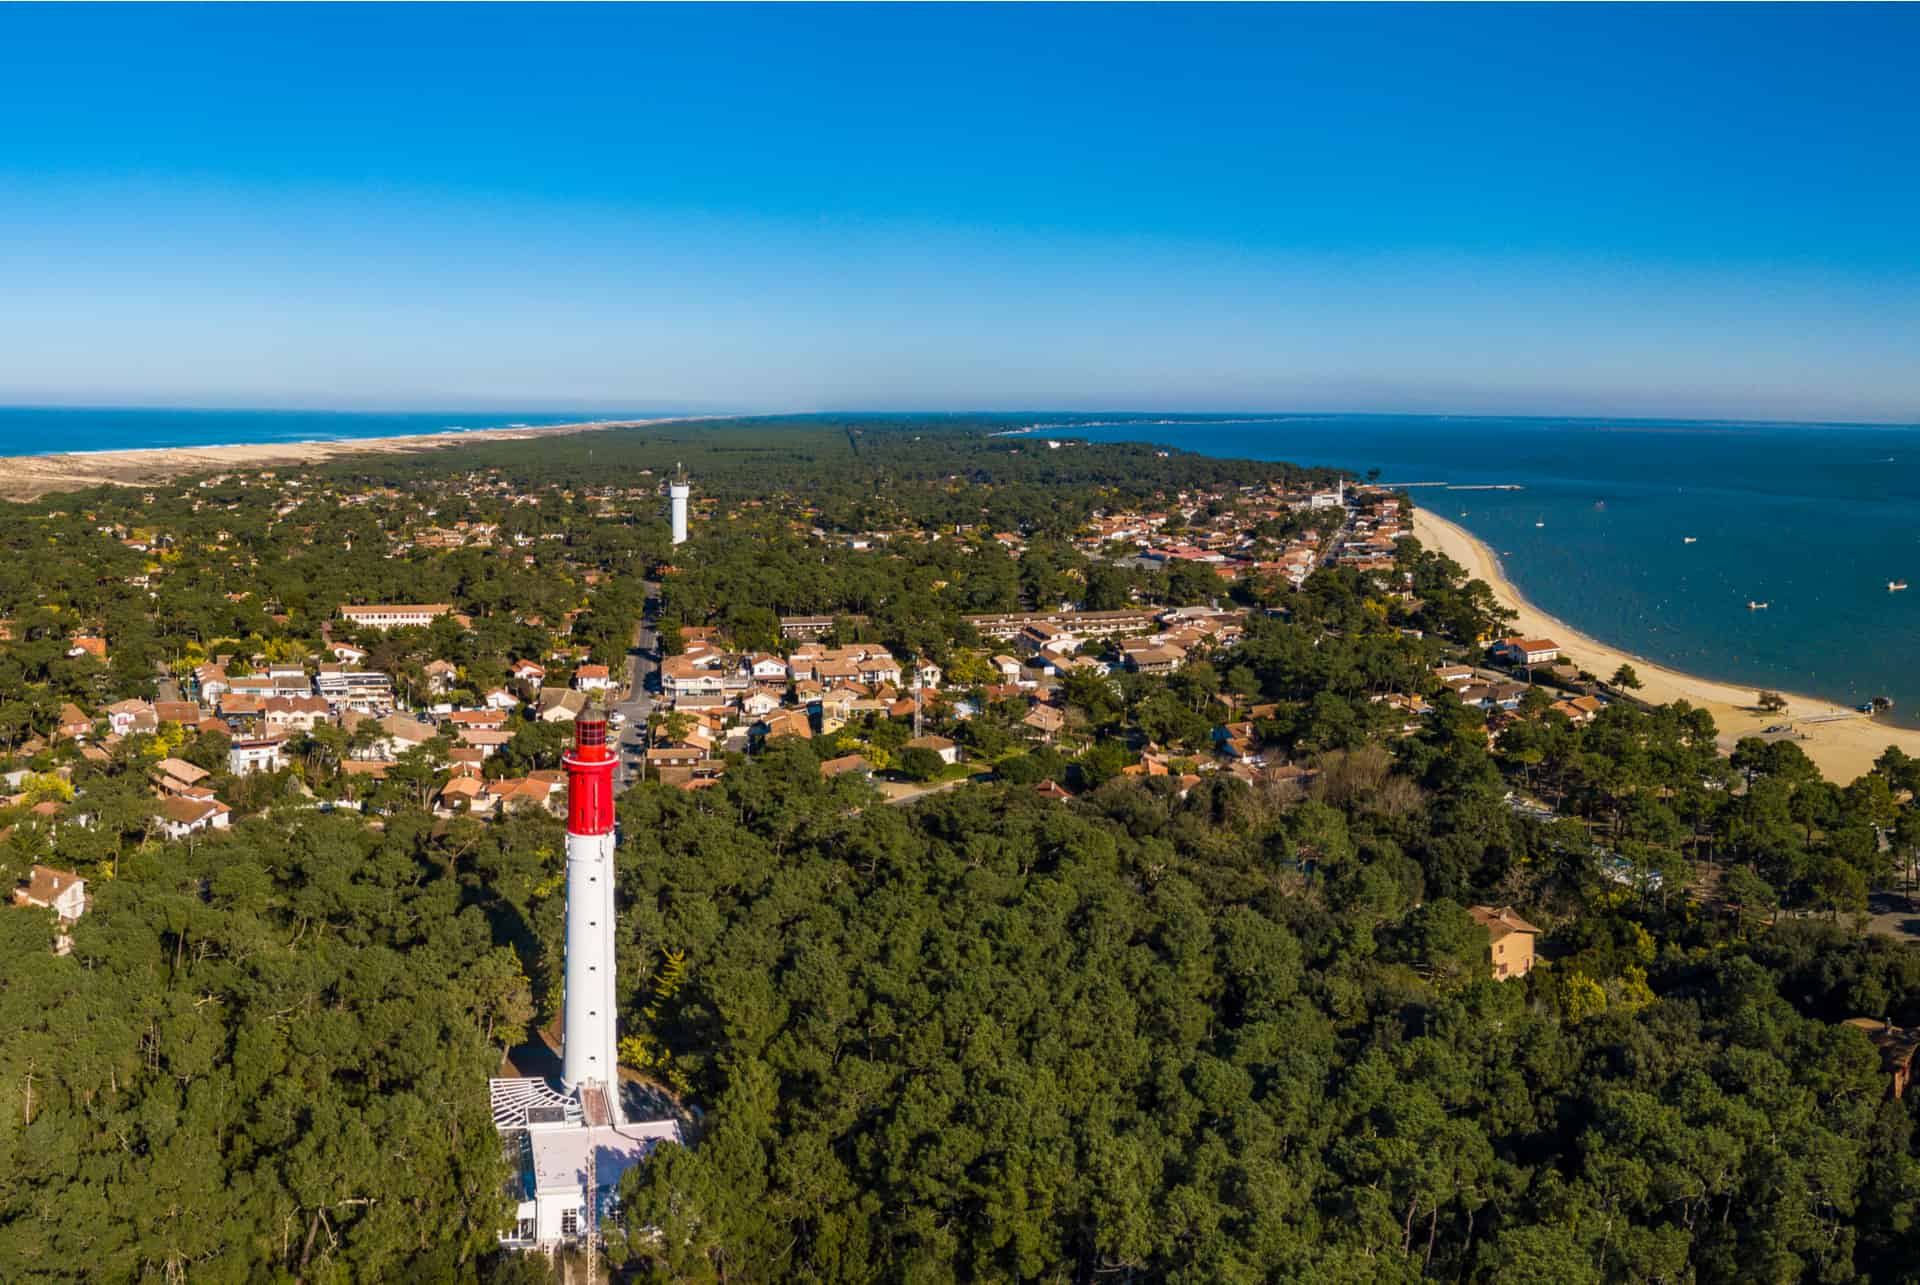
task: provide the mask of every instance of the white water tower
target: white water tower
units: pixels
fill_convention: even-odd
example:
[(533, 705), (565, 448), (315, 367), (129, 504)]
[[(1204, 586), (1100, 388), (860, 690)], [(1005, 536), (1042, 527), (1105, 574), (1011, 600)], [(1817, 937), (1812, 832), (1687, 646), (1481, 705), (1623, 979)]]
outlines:
[(671, 483), (669, 488), (671, 523), (671, 543), (676, 546), (686, 541), (688, 537), (688, 506), (691, 486), (683, 479)]

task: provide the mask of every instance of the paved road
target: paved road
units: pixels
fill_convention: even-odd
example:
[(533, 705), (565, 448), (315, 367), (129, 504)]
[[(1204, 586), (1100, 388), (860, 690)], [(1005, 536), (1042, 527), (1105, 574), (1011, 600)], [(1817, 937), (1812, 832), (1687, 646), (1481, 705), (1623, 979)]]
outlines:
[(928, 797), (946, 792), (971, 783), (990, 781), (991, 773), (982, 773), (929, 785), (921, 785), (884, 781), (876, 783), (887, 804), (894, 806), (909, 804)]
[(659, 585), (654, 582), (646, 582), (647, 602), (645, 613), (636, 630), (633, 645), (628, 654), (625, 692), (611, 707), (626, 719), (619, 733), (620, 756), (615, 785), (621, 791), (638, 778), (644, 755), (646, 724), (654, 703), (654, 691), (657, 687), (658, 641), (654, 626)]

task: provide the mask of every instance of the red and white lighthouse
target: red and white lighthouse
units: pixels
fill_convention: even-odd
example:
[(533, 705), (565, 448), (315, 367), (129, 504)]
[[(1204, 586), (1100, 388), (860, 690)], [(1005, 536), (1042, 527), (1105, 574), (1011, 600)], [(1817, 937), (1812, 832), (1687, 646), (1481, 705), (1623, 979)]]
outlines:
[(564, 1087), (577, 1097), (594, 1082), (603, 1087), (614, 1125), (620, 1124), (617, 1064), (617, 1023), (615, 973), (615, 863), (614, 750), (608, 745), (606, 717), (597, 704), (588, 706), (575, 721), (575, 745), (563, 759), (568, 775), (568, 819), (566, 843), (566, 929), (562, 1059)]

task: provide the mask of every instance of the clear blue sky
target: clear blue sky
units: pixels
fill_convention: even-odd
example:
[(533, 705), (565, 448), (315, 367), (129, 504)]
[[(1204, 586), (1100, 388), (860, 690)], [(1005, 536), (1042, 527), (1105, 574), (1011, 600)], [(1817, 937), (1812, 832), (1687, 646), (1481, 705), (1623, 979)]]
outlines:
[(1920, 7), (533, 7), (0, 7), (0, 401), (217, 405), (829, 408), (1111, 408), (1437, 410), (1920, 420)]

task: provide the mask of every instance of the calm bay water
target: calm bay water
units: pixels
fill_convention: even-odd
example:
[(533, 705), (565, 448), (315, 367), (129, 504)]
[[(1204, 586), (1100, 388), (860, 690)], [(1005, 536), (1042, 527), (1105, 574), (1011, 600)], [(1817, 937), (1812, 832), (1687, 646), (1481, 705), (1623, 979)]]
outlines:
[(542, 425), (619, 417), (604, 412), (584, 413), (477, 411), (411, 412), (362, 412), (107, 408), (74, 408), (0, 407), (0, 456), (173, 447), (344, 440), (420, 434), (521, 424)]
[[(1726, 681), (1797, 691), (1855, 704), (1877, 694), (1895, 698), (1894, 721), (1920, 727), (1920, 427), (1338, 415), (1055, 429), (1095, 440), (1148, 440), (1210, 454), (1379, 471), (1383, 483), (1442, 482), (1450, 487), (1412, 487), (1416, 502), (1468, 528), (1498, 552), (1509, 576), (1533, 603), (1592, 635), (1678, 669)], [(1518, 484), (1519, 492), (1448, 489), (1484, 484)], [(1888, 592), (1888, 581), (1910, 581), (1912, 591)], [(1770, 603), (1765, 611), (1749, 611), (1749, 600)]]

